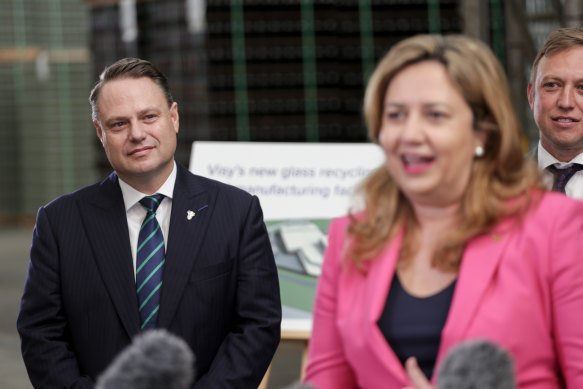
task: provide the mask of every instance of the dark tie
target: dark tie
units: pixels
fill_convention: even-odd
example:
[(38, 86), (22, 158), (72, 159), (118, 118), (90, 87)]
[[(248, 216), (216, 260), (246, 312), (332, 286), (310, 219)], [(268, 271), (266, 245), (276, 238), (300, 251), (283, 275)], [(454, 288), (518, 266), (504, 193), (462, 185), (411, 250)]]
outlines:
[(140, 204), (148, 211), (143, 222), (139, 233), (136, 263), (136, 282), (139, 306), (140, 321), (142, 329), (148, 329), (156, 327), (161, 292), (163, 267), (165, 260), (165, 254), (164, 241), (162, 231), (156, 217), (156, 211), (163, 199), (165, 195), (158, 194), (151, 196), (147, 196), (141, 199)]
[(565, 188), (567, 183), (574, 174), (579, 171), (583, 169), (583, 165), (575, 163), (570, 166), (566, 168), (562, 169), (556, 168), (553, 164), (547, 167), (548, 170), (553, 173), (554, 177), (553, 191), (556, 191), (561, 193), (565, 193)]

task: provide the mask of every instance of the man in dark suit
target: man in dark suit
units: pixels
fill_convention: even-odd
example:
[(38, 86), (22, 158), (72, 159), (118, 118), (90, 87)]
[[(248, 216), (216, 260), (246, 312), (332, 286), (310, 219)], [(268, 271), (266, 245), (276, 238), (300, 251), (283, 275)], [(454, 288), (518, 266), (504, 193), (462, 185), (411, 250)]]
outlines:
[(531, 150), (528, 156), (533, 158), (544, 172), (549, 184), (549, 188), (576, 198), (583, 200), (583, 69), (583, 28), (561, 28), (550, 33), (534, 60), (527, 92), (530, 106), (533, 112), (535, 121), (539, 129), (540, 139), (537, 147)]
[[(196, 388), (257, 388), (279, 343), (280, 335), (281, 307), (277, 271), (258, 199), (239, 189), (192, 174), (174, 160), (179, 124), (177, 105), (172, 99), (165, 76), (147, 61), (123, 58), (103, 72), (90, 97), (95, 128), (114, 172), (102, 182), (63, 196), (40, 208), (34, 229), (29, 268), (17, 322), (25, 364), (31, 381), (36, 388), (92, 388), (97, 377), (123, 348), (130, 344), (133, 337), (148, 328), (164, 328), (185, 340), (195, 354)], [(141, 234), (149, 222), (153, 229), (147, 238)], [(153, 242), (157, 246), (145, 255), (143, 249)], [(142, 205), (141, 198), (148, 195), (152, 204)], [(143, 278), (144, 270), (153, 263), (154, 267)]]

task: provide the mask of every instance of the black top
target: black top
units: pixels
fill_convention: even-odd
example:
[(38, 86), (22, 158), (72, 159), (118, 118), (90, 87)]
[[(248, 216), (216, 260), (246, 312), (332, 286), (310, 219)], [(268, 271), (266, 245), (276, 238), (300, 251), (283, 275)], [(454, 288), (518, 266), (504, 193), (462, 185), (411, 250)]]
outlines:
[(421, 298), (410, 295), (402, 286), (396, 272), (388, 294), (384, 310), (377, 324), (391, 347), (403, 365), (408, 357), (412, 356), (416, 357), (420, 367), (429, 380), (433, 372), (441, 337), (441, 332), (445, 324), (453, 295), (455, 284), (455, 280), (445, 289), (432, 296)]

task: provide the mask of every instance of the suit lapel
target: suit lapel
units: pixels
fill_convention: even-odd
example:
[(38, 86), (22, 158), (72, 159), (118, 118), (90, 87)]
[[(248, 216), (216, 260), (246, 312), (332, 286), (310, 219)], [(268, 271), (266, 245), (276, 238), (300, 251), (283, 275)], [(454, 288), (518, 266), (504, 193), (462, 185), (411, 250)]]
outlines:
[(207, 227), (215, 207), (216, 196), (212, 195), (202, 180), (198, 179), (177, 163), (177, 177), (172, 202), (172, 207), (166, 254), (166, 261), (164, 267), (163, 284), (158, 322), (158, 327), (168, 327), (174, 316), (183, 291), (187, 284), (194, 264), (203, 242)]
[(121, 321), (130, 338), (139, 332), (139, 318), (137, 308), (137, 300), (126, 214), (122, 194), (115, 174), (114, 173), (100, 184), (94, 196), (87, 203), (79, 202), (80, 211), (97, 267)]
[(468, 330), (485, 294), (493, 279), (508, 241), (509, 231), (513, 220), (505, 220), (491, 232), (473, 239), (468, 244), (465, 250), (454, 295), (446, 323), (443, 332), (436, 366), (452, 346), (465, 339)]

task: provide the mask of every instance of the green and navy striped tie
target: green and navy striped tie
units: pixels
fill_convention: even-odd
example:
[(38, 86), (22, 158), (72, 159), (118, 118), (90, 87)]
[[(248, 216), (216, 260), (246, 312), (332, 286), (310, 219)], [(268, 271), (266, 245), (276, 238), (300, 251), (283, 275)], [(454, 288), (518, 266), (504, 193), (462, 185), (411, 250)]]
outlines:
[(146, 196), (140, 200), (140, 204), (147, 210), (147, 214), (143, 222), (139, 233), (136, 263), (136, 282), (138, 298), (140, 319), (142, 329), (150, 329), (156, 327), (158, 311), (159, 311), (160, 295), (162, 284), (162, 277), (163, 267), (165, 260), (165, 252), (164, 241), (162, 231), (156, 217), (156, 211), (163, 199), (165, 195), (157, 194), (152, 196)]

